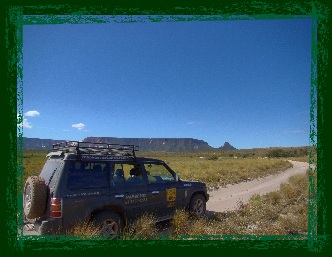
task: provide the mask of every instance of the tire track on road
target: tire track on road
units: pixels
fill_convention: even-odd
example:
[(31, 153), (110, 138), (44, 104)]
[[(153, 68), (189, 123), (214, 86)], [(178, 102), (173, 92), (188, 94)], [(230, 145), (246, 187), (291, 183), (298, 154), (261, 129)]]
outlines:
[(210, 196), (210, 199), (207, 203), (207, 212), (221, 212), (233, 210), (237, 210), (239, 202), (247, 203), (252, 196), (256, 194), (263, 195), (270, 192), (279, 190), (282, 183), (287, 183), (290, 177), (299, 174), (305, 174), (309, 168), (309, 164), (307, 163), (295, 161), (290, 161), (294, 166), (280, 173), (260, 178), (250, 181), (243, 182), (236, 184), (232, 185), (228, 185), (224, 188), (220, 188), (220, 189), (209, 192)]

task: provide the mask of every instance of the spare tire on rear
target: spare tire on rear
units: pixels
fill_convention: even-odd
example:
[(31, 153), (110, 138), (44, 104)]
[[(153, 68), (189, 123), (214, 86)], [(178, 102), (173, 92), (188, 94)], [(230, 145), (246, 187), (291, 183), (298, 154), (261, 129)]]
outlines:
[(24, 213), (26, 217), (26, 218), (31, 219), (37, 218), (42, 216), (45, 211), (46, 207), (47, 195), (47, 187), (43, 178), (38, 176), (30, 176), (26, 181), (24, 189), (23, 200)]

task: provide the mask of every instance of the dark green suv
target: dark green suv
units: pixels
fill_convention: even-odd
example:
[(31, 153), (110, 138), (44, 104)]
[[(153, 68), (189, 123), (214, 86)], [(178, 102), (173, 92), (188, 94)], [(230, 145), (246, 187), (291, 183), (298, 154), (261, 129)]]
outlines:
[(171, 219), (176, 208), (184, 208), (196, 216), (204, 216), (206, 209), (206, 202), (209, 198), (205, 183), (181, 180), (178, 176), (165, 162), (156, 159), (136, 157), (137, 146), (131, 145), (118, 145), (106, 143), (98, 143), (70, 141), (59, 144), (53, 145), (53, 149), (47, 156), (48, 158), (39, 176), (32, 176), (28, 178), (25, 184), (23, 200), (25, 217), (39, 234), (60, 234), (77, 225), (79, 221), (93, 222), (97, 227), (101, 235), (112, 235), (120, 233), (128, 222), (140, 216), (144, 213), (153, 213), (159, 221)]

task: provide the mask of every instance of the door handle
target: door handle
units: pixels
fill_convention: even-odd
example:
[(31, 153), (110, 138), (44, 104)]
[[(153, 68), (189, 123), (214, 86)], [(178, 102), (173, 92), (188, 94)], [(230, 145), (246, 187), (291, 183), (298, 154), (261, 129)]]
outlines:
[(115, 198), (123, 198), (125, 196), (122, 194), (119, 194), (115, 195)]
[(159, 191), (152, 191), (152, 194), (156, 195), (154, 194), (159, 194)]

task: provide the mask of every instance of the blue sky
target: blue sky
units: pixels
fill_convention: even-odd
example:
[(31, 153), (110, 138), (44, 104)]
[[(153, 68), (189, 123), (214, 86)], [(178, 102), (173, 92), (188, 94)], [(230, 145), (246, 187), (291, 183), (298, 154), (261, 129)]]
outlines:
[(81, 140), (88, 136), (162, 138), (166, 137), (193, 138), (204, 140), (214, 147), (222, 146), (226, 140), (239, 149), (281, 146), (309, 146), (310, 117), (311, 19), (283, 19), (278, 20), (240, 20), (218, 21), (109, 23), (98, 24), (25, 25), (23, 29), (23, 136), (48, 139)]

